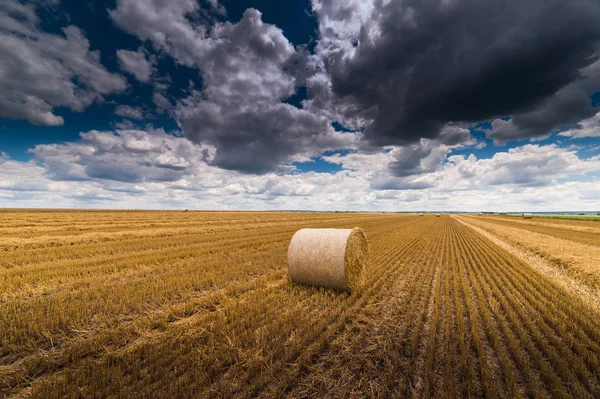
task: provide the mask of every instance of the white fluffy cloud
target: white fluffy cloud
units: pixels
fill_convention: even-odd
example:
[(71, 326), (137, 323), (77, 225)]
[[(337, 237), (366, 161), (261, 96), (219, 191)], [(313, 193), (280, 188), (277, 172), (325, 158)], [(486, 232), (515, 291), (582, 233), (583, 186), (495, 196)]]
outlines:
[(142, 110), (141, 109), (125, 105), (120, 105), (115, 108), (115, 114), (125, 118), (140, 120), (144, 118), (144, 114)]
[(305, 173), (249, 175), (209, 165), (216, 149), (195, 145), (187, 139), (158, 130), (121, 130), (114, 132), (84, 132), (79, 141), (50, 145), (38, 145), (33, 149), (34, 161), (18, 162), (5, 155), (0, 156), (0, 206), (69, 206), (143, 208), (256, 209), (367, 210), (493, 210), (497, 211), (542, 210), (563, 210), (576, 208), (594, 210), (600, 198), (600, 189), (594, 177), (600, 169), (600, 160), (596, 158), (582, 159), (575, 151), (552, 145), (527, 145), (496, 154), (490, 159), (478, 159), (472, 155), (448, 155), (439, 167), (402, 178), (390, 174), (389, 165), (397, 161), (396, 149), (370, 153), (357, 152), (324, 156), (325, 161), (340, 164), (345, 169), (335, 173)]
[(205, 26), (209, 21), (209, 15), (212, 9), (204, 9), (198, 0), (174, 0), (170, 1), (158, 0), (117, 0), (115, 9), (109, 11), (111, 18), (123, 30), (144, 40), (150, 41), (157, 49), (161, 49), (172, 55), (181, 63), (188, 66), (195, 66), (200, 60), (205, 51), (210, 47), (210, 43), (207, 39), (207, 30)]
[(573, 138), (596, 137), (600, 137), (600, 111), (596, 115), (588, 119), (582, 120), (575, 128), (564, 131), (558, 134), (561, 136), (564, 136)]
[[(585, 177), (587, 173), (600, 171), (600, 160), (596, 157), (581, 159), (574, 150), (562, 148), (555, 145), (528, 145), (510, 149), (505, 152), (497, 152), (492, 158), (478, 159), (473, 155), (448, 155), (452, 149), (425, 141), (417, 151), (425, 151), (431, 144), (432, 152), (426, 157), (416, 157), (417, 162), (413, 162), (409, 155), (403, 158), (402, 151), (411, 151), (410, 147), (392, 150), (386, 153), (337, 155), (323, 158), (329, 162), (341, 164), (344, 168), (357, 171), (369, 181), (372, 189), (380, 191), (399, 191), (416, 190), (426, 194), (438, 192), (457, 192), (470, 191), (476, 196), (484, 195), (486, 192), (508, 190), (512, 192), (522, 192), (527, 189), (549, 188), (558, 185), (562, 179), (570, 178), (590, 180), (593, 176)], [(393, 167), (397, 165), (399, 156), (408, 165), (405, 169), (406, 173), (401, 176), (394, 172)]]
[(54, 113), (54, 107), (67, 107), (75, 111), (81, 111), (95, 101), (110, 93), (122, 91), (126, 88), (126, 80), (120, 75), (108, 72), (100, 62), (100, 53), (90, 50), (90, 45), (84, 34), (77, 26), (66, 26), (59, 35), (51, 34), (41, 31), (34, 5), (8, 0), (0, 3), (0, 116), (13, 119), (26, 119), (33, 124), (54, 126), (64, 124), (63, 118)]
[(135, 51), (125, 50), (123, 49), (117, 50), (117, 56), (120, 65), (123, 70), (132, 74), (135, 78), (141, 82), (148, 83), (154, 71), (156, 62), (156, 57), (147, 53), (143, 47), (141, 47)]
[(38, 145), (30, 151), (36, 160), (46, 167), (48, 176), (56, 181), (67, 180), (74, 181), (95, 180), (108, 180), (131, 183), (160, 181), (176, 181), (195, 171), (194, 167), (208, 156), (208, 149), (193, 144), (188, 140), (168, 134), (161, 129), (148, 131), (134, 130), (118, 130), (114, 132), (93, 131), (82, 133), (80, 141), (58, 144)]
[(459, 173), (454, 178), (468, 181), (471, 188), (491, 186), (509, 186), (520, 189), (527, 187), (533, 188), (541, 186), (547, 186), (558, 183), (560, 179), (572, 176), (580, 177), (586, 173), (600, 170), (600, 161), (594, 158), (587, 160), (580, 159), (575, 151), (561, 148), (554, 144), (543, 146), (530, 144), (525, 146), (510, 149), (506, 152), (497, 152), (492, 158), (478, 160), (472, 155), (468, 157), (460, 156), (452, 156), (448, 158), (450, 165), (446, 170), (452, 174)]

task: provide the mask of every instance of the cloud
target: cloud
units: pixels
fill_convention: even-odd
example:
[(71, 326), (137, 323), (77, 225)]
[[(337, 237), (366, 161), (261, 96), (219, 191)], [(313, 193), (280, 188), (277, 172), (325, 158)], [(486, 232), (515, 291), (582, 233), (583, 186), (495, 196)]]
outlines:
[(575, 128), (564, 131), (558, 134), (561, 136), (564, 136), (573, 138), (596, 137), (600, 137), (600, 111), (597, 114), (590, 118), (581, 121)]
[(542, 146), (529, 144), (521, 147), (512, 148), (505, 152), (498, 152), (490, 158), (478, 159), (473, 155), (448, 155), (449, 151), (440, 155), (438, 152), (432, 151), (431, 159), (415, 163), (407, 162), (409, 166), (403, 167), (404, 173), (398, 173), (394, 168), (398, 163), (398, 151), (401, 155), (403, 149), (392, 150), (386, 159), (380, 160), (382, 168), (369, 174), (370, 187), (375, 190), (425, 190), (425, 192), (447, 192), (470, 191), (477, 196), (483, 196), (487, 191), (499, 189), (517, 192), (536, 187), (553, 187), (562, 179), (569, 178), (586, 179), (585, 173), (600, 171), (600, 160), (595, 157), (584, 159), (577, 156), (576, 150), (561, 148), (555, 144)]
[[(584, 0), (576, 4), (559, 2), (546, 12), (539, 0), (495, 4), (457, 0), (451, 2), (415, 1), (376, 3), (360, 1), (337, 2), (313, 0), (313, 9), (318, 17), (320, 37), (314, 55), (305, 48), (294, 48), (276, 26), (264, 23), (260, 12), (249, 8), (238, 23), (216, 22), (206, 4), (183, 0), (167, 3), (153, 1), (143, 7), (139, 0), (120, 0), (110, 14), (116, 24), (175, 58), (181, 64), (198, 68), (202, 75), (203, 89), (192, 89), (190, 96), (177, 101), (172, 111), (186, 136), (193, 142), (212, 146), (217, 150), (211, 164), (225, 169), (260, 174), (278, 170), (293, 160), (306, 159), (330, 149), (357, 148), (373, 151), (386, 146), (399, 146), (388, 166), (393, 176), (404, 177), (437, 171), (453, 146), (484, 145), (473, 141), (467, 128), (472, 123), (510, 114), (511, 120), (496, 119), (487, 135), (499, 144), (514, 139), (541, 137), (554, 130), (564, 128), (592, 115), (589, 92), (600, 85), (600, 69), (595, 67), (600, 40), (600, 5)], [(305, 85), (308, 97), (300, 109), (284, 101)], [(163, 109), (171, 109), (173, 103), (160, 91), (156, 91), (152, 100)], [(337, 121), (360, 134), (336, 132), (329, 122)]]
[(453, 125), (446, 125), (436, 140), (422, 139), (417, 143), (403, 146), (395, 146), (386, 148), (383, 153), (375, 151), (370, 152), (349, 154), (344, 156), (336, 155), (323, 157), (324, 161), (340, 164), (345, 168), (369, 174), (372, 181), (371, 187), (378, 190), (383, 189), (421, 189), (432, 187), (433, 182), (421, 180), (417, 176), (431, 174), (441, 169), (449, 153), (454, 149), (475, 146), (480, 148), (482, 143), (473, 138), (468, 129)]
[(424, 190), (430, 188), (434, 186), (433, 184), (427, 181), (412, 181), (405, 179), (401, 179), (395, 178), (391, 176), (379, 176), (372, 180), (370, 187), (375, 190)]
[[(155, 111), (160, 114), (167, 112), (172, 110), (174, 106), (173, 102), (168, 98), (168, 91), (170, 87), (172, 80), (169, 75), (165, 75), (157, 77), (155, 76), (153, 80), (153, 93), (151, 99), (155, 106), (156, 106)], [(194, 87), (194, 86), (190, 81), (190, 89)]]
[(187, 66), (195, 66), (209, 43), (206, 40), (206, 25), (211, 23), (215, 8), (211, 4), (219, 4), (215, 2), (203, 6), (198, 0), (174, 0), (170, 1), (156, 0), (117, 0), (115, 9), (109, 11), (110, 17), (120, 28), (144, 41), (148, 40), (158, 49), (162, 49), (173, 56), (177, 61)]
[(173, 104), (170, 101), (164, 94), (159, 91), (155, 91), (152, 96), (152, 100), (155, 105), (156, 105), (157, 109), (162, 111), (166, 110), (171, 109)]
[(140, 120), (145, 118), (143, 111), (140, 109), (125, 105), (120, 105), (115, 108), (115, 114), (121, 116), (125, 118), (134, 119)]
[(466, 157), (457, 155), (449, 157), (450, 164), (446, 172), (451, 171), (463, 179), (468, 180), (473, 187), (506, 185), (524, 187), (535, 187), (555, 184), (559, 179), (571, 176), (581, 176), (585, 173), (600, 170), (600, 162), (592, 158), (588, 160), (582, 160), (577, 156), (576, 151), (562, 148), (554, 144), (542, 146), (530, 144), (520, 147), (510, 149), (506, 152), (498, 152), (490, 159), (477, 159), (473, 156)]
[(392, 150), (393, 160), (388, 166), (388, 169), (394, 176), (401, 177), (420, 175), (438, 170), (446, 159), (447, 155), (452, 149), (457, 148), (476, 145), (477, 141), (473, 139), (468, 129), (462, 128), (458, 126), (445, 126), (436, 140), (422, 139), (417, 143), (403, 146)]
[(349, 170), (359, 172), (363, 175), (369, 176), (374, 173), (383, 169), (385, 169), (392, 159), (390, 150), (385, 152), (380, 152), (364, 153), (352, 152), (344, 155), (338, 154), (323, 156), (322, 159), (327, 162), (340, 165), (346, 170)]
[(195, 171), (194, 166), (203, 161), (203, 148), (192, 143), (188, 140), (167, 134), (161, 129), (147, 131), (135, 130), (118, 130), (114, 132), (92, 131), (80, 134), (80, 141), (60, 144), (37, 145), (30, 151), (38, 162), (44, 165), (50, 178), (57, 181), (84, 181), (97, 179), (131, 183), (144, 182), (161, 182), (176, 181)]
[[(524, 203), (544, 207), (581, 201), (582, 207), (597, 205), (598, 191), (592, 180), (600, 169), (599, 157), (582, 158), (575, 148), (552, 145), (523, 145), (480, 160), (473, 155), (452, 155), (455, 149), (481, 148), (486, 143), (471, 136), (470, 130), (479, 122), (492, 121), (486, 136), (499, 144), (513, 140), (536, 139), (564, 130), (560, 135), (573, 138), (598, 136), (599, 116), (589, 97), (600, 88), (600, 4), (592, 0), (558, 1), (533, 0), (490, 2), (469, 0), (311, 1), (320, 26), (317, 46), (293, 46), (278, 27), (264, 21), (260, 11), (248, 8), (239, 21), (222, 22), (226, 11), (217, 0), (117, 0), (109, 13), (116, 26), (144, 41), (137, 50), (115, 50), (120, 69), (146, 85), (142, 87), (157, 109), (116, 104), (114, 113), (122, 118), (114, 131), (89, 131), (73, 142), (34, 146), (32, 162), (17, 162), (0, 153), (0, 198), (32, 205), (57, 204), (93, 204), (97, 206), (277, 209), (349, 209), (388, 210), (502, 206), (503, 211)], [(60, 125), (65, 121), (54, 111), (61, 106), (79, 111), (110, 94), (126, 90), (126, 78), (106, 70), (81, 29), (70, 25), (57, 34), (42, 31), (33, 3), (4, 1), (0, 8), (0, 115), (46, 125)], [(157, 56), (199, 74), (175, 99), (168, 70), (158, 71)], [(181, 132), (177, 134), (133, 124), (158, 113), (175, 118)], [(331, 173), (300, 172), (292, 165), (320, 155), (324, 161), (340, 165), (342, 170)], [(347, 128), (336, 132), (334, 120)], [(307, 98), (297, 103), (306, 88)], [(570, 190), (568, 200), (560, 190)], [(35, 198), (43, 189), (44, 199)]]
[(123, 49), (117, 50), (117, 57), (121, 68), (125, 71), (131, 73), (139, 82), (148, 83), (154, 71), (154, 67), (156, 63), (156, 57), (147, 53), (147, 52), (142, 46), (136, 51), (125, 50)]
[[(600, 3), (590, 0), (568, 2), (557, 0), (534, 0), (493, 2), (465, 0), (437, 1), (410, 0), (385, 2), (313, 0), (313, 8), (318, 18), (320, 35), (316, 52), (323, 60), (326, 72), (308, 87), (312, 102), (336, 108), (346, 120), (364, 123), (366, 139), (375, 145), (403, 145), (417, 142), (422, 138), (435, 139), (448, 122), (472, 123), (489, 119), (514, 115), (509, 125), (498, 121), (493, 137), (499, 141), (545, 135), (551, 130), (590, 115), (591, 108), (585, 94), (593, 88), (599, 89), (598, 70), (590, 67), (597, 59), (600, 40)], [(587, 83), (578, 83), (585, 76)]]
[(425, 197), (422, 193), (413, 191), (411, 192), (401, 192), (393, 190), (388, 190), (384, 191), (377, 191), (375, 194), (375, 198), (378, 200), (391, 200), (408, 203), (413, 203), (418, 201), (422, 201)]
[(31, 162), (21, 162), (10, 159), (5, 153), (0, 158), (0, 165), (2, 165), (0, 173), (0, 193), (5, 192), (15, 193), (26, 192), (33, 192), (48, 191), (50, 185), (48, 181), (44, 176), (45, 170), (41, 167)]
[[(145, 208), (154, 203), (160, 207), (189, 206), (190, 202), (200, 202), (205, 206), (222, 209), (227, 207), (246, 208), (251, 201), (253, 207), (261, 208), (265, 202), (272, 202), (277, 207), (291, 208), (286, 201), (290, 198), (301, 198), (302, 208), (311, 206), (310, 199), (317, 195), (325, 195), (324, 203), (334, 206), (337, 199), (341, 198), (340, 187), (344, 187), (344, 196), (357, 188), (357, 184), (365, 185), (364, 181), (349, 177), (345, 172), (334, 175), (310, 172), (300, 175), (279, 175), (271, 173), (261, 176), (256, 176), (224, 170), (206, 163), (214, 156), (215, 149), (192, 144), (188, 139), (167, 134), (161, 130), (119, 130), (115, 132), (92, 131), (81, 134), (81, 140), (61, 144), (39, 145), (31, 150), (35, 160), (28, 164), (11, 161), (7, 156), (2, 158), (2, 162), (12, 162), (23, 170), (29, 165), (50, 185), (60, 184), (61, 204), (76, 202), (80, 204), (90, 203), (102, 207), (102, 201), (119, 201), (120, 206), (136, 197)], [(5, 178), (0, 169), (0, 183)], [(18, 172), (11, 178), (18, 182)]]
[(510, 120), (495, 119), (492, 123), (492, 130), (487, 133), (487, 137), (494, 139), (495, 143), (503, 144), (512, 140), (532, 138), (544, 138), (557, 129), (564, 129), (576, 123), (593, 115), (596, 111), (591, 105), (591, 101), (587, 93), (573, 84), (559, 91), (553, 96), (542, 102), (540, 106), (530, 112), (513, 114)]
[(576, 151), (553, 145), (526, 145), (495, 154), (492, 158), (478, 159), (473, 155), (448, 155), (442, 165), (433, 171), (400, 177), (391, 174), (388, 165), (395, 160), (395, 149), (368, 153), (353, 152), (323, 156), (326, 161), (342, 165), (344, 170), (333, 173), (307, 173), (250, 175), (213, 166), (208, 163), (215, 153), (214, 148), (195, 145), (185, 138), (168, 134), (161, 130), (150, 129), (109, 132), (84, 132), (79, 141), (50, 145), (38, 145), (32, 151), (35, 159), (29, 162), (14, 161), (5, 155), (0, 155), (0, 204), (4, 206), (142, 208), (238, 209), (385, 210), (516, 210), (558, 210), (573, 209), (573, 202), (580, 209), (596, 209), (600, 193), (592, 173), (600, 171), (600, 158), (580, 158)]
[[(211, 23), (199, 3), (179, 0), (171, 3), (153, 2), (142, 7), (138, 0), (121, 0), (110, 14), (119, 26), (143, 40), (149, 40), (157, 47), (171, 55), (181, 64), (196, 67), (202, 72), (203, 90), (193, 90), (190, 96), (178, 101), (173, 112), (188, 139), (196, 143), (215, 146), (216, 154), (210, 163), (221, 168), (259, 174), (282, 169), (282, 164), (319, 154), (329, 149), (350, 148), (359, 138), (357, 134), (336, 132), (325, 117), (284, 102), (292, 96), (310, 68), (311, 57), (303, 50), (296, 51), (277, 26), (264, 23), (260, 11), (248, 8), (239, 22)], [(170, 105), (169, 100), (159, 91), (152, 96), (155, 103), (167, 110)]]
[(225, 23), (216, 25), (211, 33), (210, 50), (206, 51), (201, 63), (205, 87), (203, 91), (194, 91), (193, 95), (177, 104), (176, 114), (187, 137), (196, 142), (208, 143), (218, 148), (213, 164), (228, 169), (241, 170), (252, 173), (263, 173), (274, 169), (302, 150), (303, 144), (309, 144), (313, 136), (326, 136), (332, 132), (327, 120), (281, 101), (293, 94), (295, 89), (294, 77), (284, 72), (284, 67), (295, 51), (279, 28), (263, 23), (259, 11), (248, 9), (238, 24)]
[(97, 201), (117, 201), (117, 198), (109, 193), (105, 192), (104, 190), (94, 189), (86, 189), (82, 190), (78, 190), (70, 194), (65, 195), (65, 198), (69, 198), (84, 203), (89, 202), (93, 203)]
[(414, 144), (402, 147), (394, 152), (394, 161), (388, 166), (391, 173), (395, 176), (401, 177), (424, 174), (433, 172), (440, 168), (450, 150), (447, 146), (440, 145), (434, 141), (423, 139), (418, 144)]
[(259, 174), (278, 169), (282, 163), (307, 160), (313, 155), (319, 154), (329, 149), (350, 148), (358, 138), (355, 134), (335, 132), (325, 120), (310, 113), (287, 104), (271, 104), (259, 103), (238, 110), (229, 103), (222, 103), (228, 99), (223, 96), (220, 100), (191, 103), (189, 98), (184, 105), (176, 110), (187, 138), (195, 142), (213, 144), (217, 149), (216, 155), (212, 160), (212, 164), (221, 168)]
[(42, 31), (39, 26), (40, 22), (35, 12), (35, 5), (8, 0), (0, 4), (0, 94), (0, 116), (12, 119), (25, 119), (33, 124), (53, 126), (62, 125), (65, 120), (54, 113), (54, 107), (67, 107), (74, 111), (81, 111), (95, 101), (101, 99), (105, 95), (125, 90), (126, 84), (124, 77), (107, 71), (100, 61), (99, 51), (90, 51), (90, 45), (83, 32), (76, 26), (68, 26), (62, 29), (62, 34), (50, 34)]

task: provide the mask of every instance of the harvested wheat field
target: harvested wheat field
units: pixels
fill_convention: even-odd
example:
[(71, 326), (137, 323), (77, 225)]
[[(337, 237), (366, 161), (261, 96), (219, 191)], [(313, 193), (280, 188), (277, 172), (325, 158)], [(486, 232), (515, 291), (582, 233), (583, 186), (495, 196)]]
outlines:
[[(11, 397), (150, 397), (154, 398), (269, 397), (477, 397), (500, 398), (535, 397), (600, 397), (600, 244), (600, 231), (593, 223), (536, 219), (529, 221), (498, 217), (331, 213), (33, 211), (0, 211), (0, 395)], [(291, 283), (287, 269), (287, 249), (294, 232), (304, 228), (361, 228), (368, 238), (370, 258), (362, 286), (350, 293)]]

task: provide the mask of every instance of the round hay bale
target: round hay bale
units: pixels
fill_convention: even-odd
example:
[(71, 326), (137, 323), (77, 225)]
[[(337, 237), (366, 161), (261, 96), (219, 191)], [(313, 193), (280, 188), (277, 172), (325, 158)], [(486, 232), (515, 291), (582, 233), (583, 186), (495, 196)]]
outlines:
[(365, 271), (368, 259), (368, 244), (364, 232), (359, 228), (350, 229), (316, 228), (306, 228), (296, 232), (291, 240), (288, 251), (288, 261), (290, 277), (294, 282), (348, 291), (352, 291), (359, 287), (363, 284)]

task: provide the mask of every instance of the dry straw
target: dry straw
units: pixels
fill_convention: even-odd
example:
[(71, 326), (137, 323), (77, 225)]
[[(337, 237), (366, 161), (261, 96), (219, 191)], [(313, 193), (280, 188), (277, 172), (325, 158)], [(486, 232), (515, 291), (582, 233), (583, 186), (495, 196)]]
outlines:
[(368, 258), (368, 245), (365, 234), (360, 228), (348, 229), (340, 229), (325, 228), (321, 229), (301, 229), (294, 234), (290, 243), (288, 254), (289, 273), (292, 281), (304, 284), (319, 286), (341, 290), (352, 291), (362, 285)]

